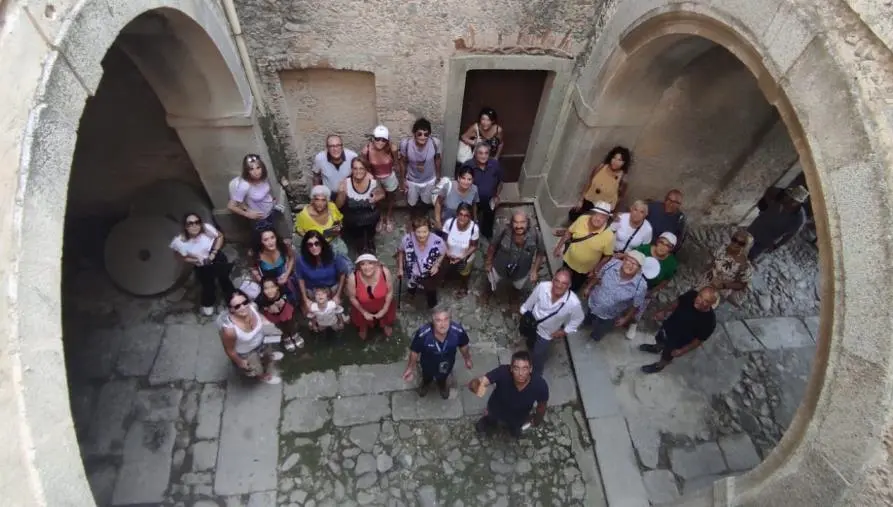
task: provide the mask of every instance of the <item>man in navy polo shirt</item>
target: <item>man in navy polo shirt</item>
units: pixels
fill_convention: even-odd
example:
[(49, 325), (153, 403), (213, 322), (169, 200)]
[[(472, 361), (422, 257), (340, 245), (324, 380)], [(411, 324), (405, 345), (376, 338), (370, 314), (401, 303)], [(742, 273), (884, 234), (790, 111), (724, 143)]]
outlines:
[[(537, 426), (543, 421), (549, 396), (548, 385), (541, 375), (533, 375), (531, 358), (528, 352), (520, 351), (513, 354), (510, 365), (501, 365), (481, 377), (472, 380), (469, 384), (469, 389), (481, 396), (488, 385), (495, 384), (495, 388), (488, 401), (487, 413), (475, 424), (479, 434), (489, 434), (500, 424), (505, 425), (514, 438), (519, 438), (527, 422)], [(536, 409), (534, 417), (530, 420), (530, 413), (535, 403)]]
[(450, 396), (446, 381), (453, 369), (457, 349), (461, 352), (466, 368), (471, 369), (473, 365), (469, 348), (469, 338), (465, 330), (459, 323), (450, 321), (450, 311), (443, 309), (435, 309), (432, 316), (432, 322), (422, 325), (412, 339), (407, 367), (402, 377), (407, 383), (412, 380), (417, 364), (421, 364), (422, 380), (418, 395), (425, 397), (433, 380), (437, 382), (441, 398), (446, 399)]
[(503, 184), (502, 180), (503, 174), (502, 168), (498, 160), (490, 157), (490, 146), (485, 143), (479, 143), (474, 150), (474, 156), (463, 165), (472, 169), (474, 183), (477, 187), (480, 201), (478, 208), (478, 222), (482, 236), (492, 240), (495, 218), (495, 209), (499, 204), (499, 197)]

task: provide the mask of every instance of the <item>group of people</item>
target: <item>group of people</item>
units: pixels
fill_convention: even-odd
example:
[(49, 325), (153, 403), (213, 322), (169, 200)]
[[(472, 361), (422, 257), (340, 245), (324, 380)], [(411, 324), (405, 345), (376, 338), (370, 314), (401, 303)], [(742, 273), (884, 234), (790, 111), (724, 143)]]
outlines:
[[(429, 308), (436, 309), (445, 275), (452, 273), (459, 280), (458, 297), (467, 295), (473, 263), (483, 236), (488, 241), (483, 264), (487, 280), (484, 301), (506, 281), (522, 313), (520, 332), (527, 340), (527, 351), (516, 353), (511, 364), (476, 379), (468, 387), (479, 394), (490, 384), (498, 386), (477, 429), (487, 433), (498, 423), (507, 425), (518, 436), (534, 404), (540, 421), (549, 395), (542, 376), (550, 344), (588, 324), (592, 340), (600, 341), (613, 327), (625, 327), (630, 340), (652, 297), (666, 287), (677, 271), (676, 255), (685, 240), (686, 226), (682, 191), (670, 190), (662, 201), (634, 201), (624, 213), (617, 209), (626, 191), (631, 152), (615, 146), (591, 172), (565, 225), (554, 232), (559, 239), (552, 254), (564, 262), (551, 279), (537, 284), (539, 269), (547, 257), (542, 238), (523, 209), (514, 211), (506, 227), (494, 234), (494, 219), (503, 180), (498, 158), (505, 140), (494, 110), (485, 107), (477, 121), (462, 134), (454, 178), (442, 177), (440, 141), (431, 135), (431, 123), (422, 118), (412, 125), (412, 136), (392, 144), (387, 127), (375, 127), (370, 142), (356, 152), (345, 148), (339, 135), (327, 136), (326, 149), (314, 157), (311, 202), (296, 215), (293, 230), (274, 196), (263, 161), (256, 154), (244, 157), (242, 175), (230, 182), (230, 209), (250, 221), (257, 239), (250, 252), (252, 283), (235, 289), (229, 278), (228, 261), (222, 254), (223, 234), (196, 214), (185, 216), (182, 230), (170, 247), (194, 266), (202, 288), (202, 313), (213, 315), (217, 287), (228, 297), (218, 321), (225, 352), (244, 373), (266, 382), (278, 382), (269, 365), (282, 356), (264, 343), (261, 315), (282, 329), (284, 349), (291, 351), (304, 345), (296, 330), (299, 316), (305, 316), (312, 330), (340, 329), (350, 321), (364, 340), (375, 327), (390, 337), (396, 317), (394, 277), (410, 294), (423, 291)], [(640, 346), (642, 351), (661, 355), (658, 361), (641, 367), (647, 374), (661, 371), (671, 360), (697, 348), (715, 329), (714, 309), (723, 298), (735, 303), (749, 286), (755, 255), (775, 249), (786, 241), (808, 194), (802, 186), (767, 196), (761, 203), (763, 231), (735, 230), (728, 245), (718, 249), (696, 285), (654, 316), (663, 323), (653, 343)], [(431, 321), (415, 333), (404, 378), (409, 382), (419, 366), (422, 372), (420, 395), (426, 395), (433, 382), (445, 398), (457, 350), (472, 369), (468, 333), (443, 310), (435, 309)], [(393, 204), (399, 190), (414, 212), (395, 255), (397, 268), (393, 274), (375, 257), (375, 233), (394, 231)], [(521, 302), (521, 294), (530, 283), (533, 291)], [(350, 249), (359, 254), (350, 261)]]

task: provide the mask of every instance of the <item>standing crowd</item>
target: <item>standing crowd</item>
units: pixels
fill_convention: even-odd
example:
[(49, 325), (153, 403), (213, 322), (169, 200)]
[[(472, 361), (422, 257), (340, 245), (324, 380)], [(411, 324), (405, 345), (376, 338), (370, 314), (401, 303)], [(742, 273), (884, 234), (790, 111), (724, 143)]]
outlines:
[[(265, 164), (256, 154), (244, 157), (241, 175), (231, 181), (229, 209), (249, 222), (256, 238), (249, 253), (251, 278), (236, 289), (228, 276), (232, 266), (220, 250), (225, 241), (222, 233), (195, 214), (185, 216), (182, 233), (172, 240), (171, 249), (194, 266), (201, 288), (201, 312), (213, 316), (219, 287), (226, 306), (217, 319), (225, 353), (244, 374), (272, 384), (280, 382), (271, 365), (284, 355), (273, 350), (263, 330), (264, 318), (282, 330), (282, 348), (291, 353), (305, 345), (297, 330), (302, 319), (313, 332), (339, 331), (349, 323), (364, 341), (377, 329), (385, 337), (391, 337), (404, 284), (410, 297), (422, 291), (433, 318), (413, 335), (404, 380), (409, 381), (421, 370), (419, 394), (424, 397), (434, 383), (444, 399), (458, 350), (467, 369), (473, 368), (467, 332), (439, 303), (438, 293), (449, 278), (457, 283), (456, 297), (466, 297), (476, 256), (481, 247), (486, 281), (482, 299), (486, 303), (502, 284), (510, 288), (510, 301), (520, 305), (519, 334), (525, 338), (527, 350), (515, 353), (510, 363), (473, 380), (467, 387), (482, 397), (489, 385), (496, 385), (477, 430), (487, 433), (502, 425), (517, 437), (526, 426), (543, 420), (549, 390), (542, 376), (551, 344), (588, 325), (590, 338), (598, 343), (614, 328), (624, 328), (630, 340), (650, 301), (669, 284), (677, 270), (676, 254), (684, 243), (686, 230), (682, 191), (670, 190), (661, 203), (636, 200), (624, 211), (618, 209), (625, 196), (632, 158), (629, 149), (615, 146), (589, 174), (564, 227), (554, 230), (558, 242), (551, 254), (563, 261), (551, 280), (539, 282), (538, 274), (547, 256), (542, 237), (525, 212), (517, 209), (503, 229), (493, 231), (504, 178), (499, 159), (506, 138), (494, 110), (484, 107), (477, 120), (461, 136), (453, 178), (443, 177), (441, 141), (433, 136), (430, 122), (421, 118), (413, 124), (411, 136), (393, 143), (385, 126), (373, 128), (370, 141), (357, 152), (347, 149), (338, 135), (327, 136), (324, 149), (313, 158), (311, 202), (298, 213), (291, 228), (282, 205), (275, 199)], [(714, 310), (724, 297), (736, 305), (749, 286), (756, 257), (787, 242), (802, 224), (802, 205), (809, 193), (801, 186), (768, 194), (760, 203), (761, 215), (748, 230), (736, 229), (729, 244), (717, 250), (695, 285), (654, 317), (663, 322), (652, 343), (638, 347), (661, 358), (641, 368), (646, 373), (659, 372), (674, 359), (696, 348), (711, 336), (716, 324)], [(376, 234), (398, 229), (392, 212), (399, 191), (413, 212), (397, 251), (394, 274), (376, 257)], [(287, 178), (278, 182), (287, 189)]]

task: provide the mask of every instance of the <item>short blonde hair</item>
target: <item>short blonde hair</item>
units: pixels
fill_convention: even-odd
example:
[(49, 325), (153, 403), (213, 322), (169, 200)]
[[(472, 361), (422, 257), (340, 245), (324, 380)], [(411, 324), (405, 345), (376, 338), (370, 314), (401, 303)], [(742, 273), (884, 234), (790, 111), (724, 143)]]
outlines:
[(648, 215), (648, 206), (646, 202), (642, 200), (635, 200), (630, 206), (630, 211), (634, 210), (635, 209), (639, 209), (643, 210), (646, 216)]

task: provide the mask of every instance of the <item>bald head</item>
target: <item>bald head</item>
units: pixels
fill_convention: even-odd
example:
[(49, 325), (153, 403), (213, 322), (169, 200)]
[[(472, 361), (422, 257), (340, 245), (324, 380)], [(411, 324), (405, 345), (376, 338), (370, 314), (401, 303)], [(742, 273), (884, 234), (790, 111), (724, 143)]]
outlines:
[(719, 295), (715, 288), (709, 286), (703, 288), (699, 291), (694, 303), (696, 308), (701, 311), (708, 311), (714, 308), (719, 299)]

